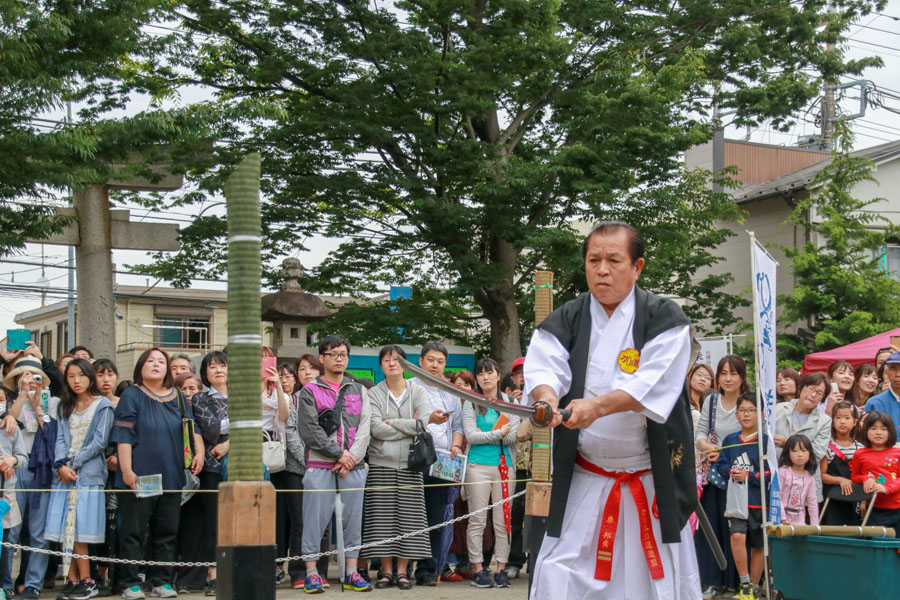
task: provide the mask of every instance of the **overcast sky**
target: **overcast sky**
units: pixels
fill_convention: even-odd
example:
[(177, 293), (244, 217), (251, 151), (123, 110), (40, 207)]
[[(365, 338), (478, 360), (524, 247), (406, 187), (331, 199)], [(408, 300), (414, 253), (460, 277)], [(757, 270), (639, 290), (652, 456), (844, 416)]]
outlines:
[[(849, 56), (854, 58), (876, 55), (883, 57), (885, 65), (882, 69), (871, 69), (863, 75), (879, 89), (900, 96), (900, 0), (890, 0), (883, 12), (869, 16), (851, 29), (848, 42)], [(42, 275), (41, 263), (45, 263), (44, 273), (51, 289), (58, 290), (67, 286), (67, 270), (49, 266), (68, 264), (67, 248), (59, 246), (29, 244), (22, 253), (0, 259), (0, 283), (35, 284)], [(851, 121), (856, 138), (855, 148), (860, 149), (900, 139), (900, 115), (883, 108), (868, 108), (865, 117)], [(790, 132), (777, 132), (766, 125), (750, 131), (729, 129), (725, 136), (734, 139), (744, 139), (749, 135), (749, 141), (780, 145), (794, 145), (800, 137), (818, 134), (819, 128), (812, 122), (819, 109), (817, 105), (806, 115), (797, 115), (798, 121)], [(13, 321), (16, 314), (42, 306), (39, 297), (27, 297), (0, 290), (0, 338), (5, 337), (6, 329), (18, 327)], [(339, 242), (320, 238), (308, 240), (309, 251), (296, 254), (305, 267), (315, 266)], [(186, 227), (190, 220), (183, 212), (152, 212), (136, 208), (131, 215), (132, 220), (152, 222), (174, 222)], [(142, 264), (148, 261), (147, 253), (134, 251), (114, 251), (114, 262), (121, 271), (129, 264)], [(859, 104), (858, 89), (849, 89), (839, 105), (844, 114), (856, 113)], [(156, 281), (143, 276), (117, 275), (116, 280), (119, 284), (136, 285), (152, 284)], [(194, 288), (225, 289), (223, 283), (197, 281)], [(885, 105), (900, 112), (900, 100), (885, 98)], [(224, 207), (211, 207), (205, 214), (223, 214)], [(48, 304), (62, 300), (60, 296), (54, 295), (47, 298)], [(884, 190), (885, 195), (897, 190)]]

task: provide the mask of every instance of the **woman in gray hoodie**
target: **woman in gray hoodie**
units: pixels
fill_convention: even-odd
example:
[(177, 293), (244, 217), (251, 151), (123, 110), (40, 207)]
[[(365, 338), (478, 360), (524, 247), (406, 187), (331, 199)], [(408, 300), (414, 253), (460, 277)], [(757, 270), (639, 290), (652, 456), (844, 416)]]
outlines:
[[(369, 391), (371, 414), (371, 435), (368, 453), (369, 467), (364, 503), (363, 543), (367, 544), (422, 529), (427, 527), (422, 473), (409, 470), (407, 464), (410, 445), (417, 432), (426, 430), (432, 407), (427, 392), (420, 386), (405, 381), (398, 357), (406, 357), (403, 349), (395, 345), (388, 345), (381, 349), (379, 356), (380, 365), (387, 378)], [(384, 589), (396, 584), (399, 589), (408, 590), (413, 586), (406, 574), (408, 561), (431, 557), (430, 541), (427, 532), (415, 536), (363, 550), (363, 557), (381, 557), (384, 576), (376, 583), (375, 588)], [(396, 576), (392, 574), (394, 556), (398, 558)]]

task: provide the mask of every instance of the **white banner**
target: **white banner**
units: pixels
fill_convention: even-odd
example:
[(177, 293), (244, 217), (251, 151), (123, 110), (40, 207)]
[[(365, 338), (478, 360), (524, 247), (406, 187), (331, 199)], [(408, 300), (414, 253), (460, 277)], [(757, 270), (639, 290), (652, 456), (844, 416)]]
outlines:
[(714, 373), (719, 362), (722, 358), (730, 353), (729, 344), (727, 339), (723, 337), (721, 338), (708, 338), (698, 340), (700, 347), (700, 351), (696, 363), (709, 365)]
[(751, 237), (753, 274), (754, 332), (758, 378), (757, 382), (758, 396), (763, 402), (760, 407), (764, 416), (768, 447), (765, 451), (770, 461), (769, 466), (771, 481), (771, 491), (769, 509), (769, 521), (775, 524), (781, 524), (781, 511), (780, 490), (775, 459), (774, 432), (774, 409), (776, 402), (776, 394), (775, 390), (777, 365), (776, 356), (776, 274), (777, 264), (774, 260), (755, 238)]

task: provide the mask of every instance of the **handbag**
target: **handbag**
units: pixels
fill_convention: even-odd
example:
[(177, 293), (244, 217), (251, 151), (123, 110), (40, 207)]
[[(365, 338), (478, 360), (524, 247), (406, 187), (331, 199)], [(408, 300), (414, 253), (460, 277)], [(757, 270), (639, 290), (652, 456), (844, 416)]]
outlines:
[(263, 463), (269, 473), (277, 473), (285, 470), (286, 466), (285, 457), (286, 449), (280, 435), (276, 432), (276, 439), (273, 440), (268, 432), (264, 431), (265, 440), (262, 444), (262, 457)]
[(416, 424), (416, 433), (410, 445), (408, 453), (407, 468), (412, 471), (427, 474), (431, 465), (437, 461), (437, 455), (435, 449), (434, 442), (431, 433), (417, 419)]
[(183, 447), (184, 465), (184, 469), (189, 470), (193, 461), (194, 447), (193, 449), (194, 439), (194, 420), (186, 418), (186, 410), (185, 406), (186, 400), (181, 390), (176, 387), (178, 402), (182, 420)]
[(723, 515), (727, 518), (743, 519), (747, 520), (749, 516), (749, 510), (748, 506), (749, 500), (749, 495), (748, 484), (729, 480), (727, 488), (726, 509)]
[[(698, 447), (696, 469), (698, 484), (701, 488), (710, 482), (724, 490), (725, 484), (721, 485), (712, 479), (716, 476), (712, 474), (715, 470), (707, 459), (708, 455), (700, 452)], [(712, 394), (707, 398), (707, 403), (709, 411), (709, 434), (706, 440), (714, 446), (717, 444), (717, 436), (715, 430), (717, 401), (719, 397), (718, 394)], [(721, 481), (721, 477), (716, 480)]]

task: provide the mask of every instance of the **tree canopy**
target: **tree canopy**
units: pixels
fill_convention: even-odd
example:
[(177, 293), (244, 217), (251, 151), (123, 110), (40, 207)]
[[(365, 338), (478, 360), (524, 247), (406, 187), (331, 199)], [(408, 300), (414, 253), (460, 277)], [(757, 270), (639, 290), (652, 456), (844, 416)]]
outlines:
[[(694, 181), (680, 174), (680, 152), (709, 138), (713, 101), (739, 124), (771, 123), (778, 128), (819, 92), (820, 79), (860, 72), (870, 61), (846, 61), (839, 51), (825, 50), (851, 22), (882, 4), (863, 0), (840, 2), (840, 11), (829, 12), (827, 0), (779, 1), (704, 0), (627, 3), (531, 0), (398, 0), (388, 3), (335, 0), (182, 0), (148, 7), (136, 24), (161, 15), (175, 31), (129, 51), (126, 70), (117, 62), (118, 76), (130, 89), (167, 99), (198, 86), (215, 91), (215, 100), (183, 109), (217, 125), (216, 168), (197, 178), (200, 192), (176, 200), (188, 204), (217, 187), (239, 156), (253, 149), (263, 153), (265, 250), (270, 259), (300, 247), (314, 232), (346, 239), (303, 283), (310, 291), (370, 293), (391, 284), (416, 284), (429, 304), (455, 310), (462, 303), (489, 322), (489, 351), (506, 365), (521, 352), (521, 301), (535, 269), (565, 263), (577, 273), (573, 221), (612, 216), (633, 220), (658, 245), (658, 271), (648, 287), (698, 298), (698, 311), (719, 286), (716, 280), (695, 281), (695, 267), (712, 258), (721, 230), (689, 226), (702, 204), (702, 223), (737, 217), (721, 199), (668, 202), (667, 191), (695, 189)], [(221, 223), (206, 217), (184, 230), (184, 251), (143, 269), (183, 285), (190, 276), (222, 272)], [(686, 252), (700, 246), (711, 252), (698, 258)], [(719, 296), (720, 307), (737, 301)]]
[[(27, 239), (42, 238), (60, 230), (69, 220), (57, 217), (51, 207), (38, 201), (53, 199), (82, 183), (104, 182), (140, 174), (154, 178), (149, 166), (160, 158), (161, 144), (168, 145), (167, 158), (173, 158), (181, 170), (192, 163), (197, 150), (212, 143), (204, 128), (214, 117), (205, 118), (201, 106), (162, 111), (153, 106), (123, 116), (124, 110), (144, 88), (136, 88), (130, 75), (135, 58), (165, 45), (162, 41), (156, 42), (141, 27), (164, 17), (167, 3), (156, 0), (115, 0), (110, 2), (61, 0), (12, 0), (0, 3), (0, 193), (0, 255), (21, 247)], [(66, 103), (76, 106), (73, 122), (66, 122)]]

